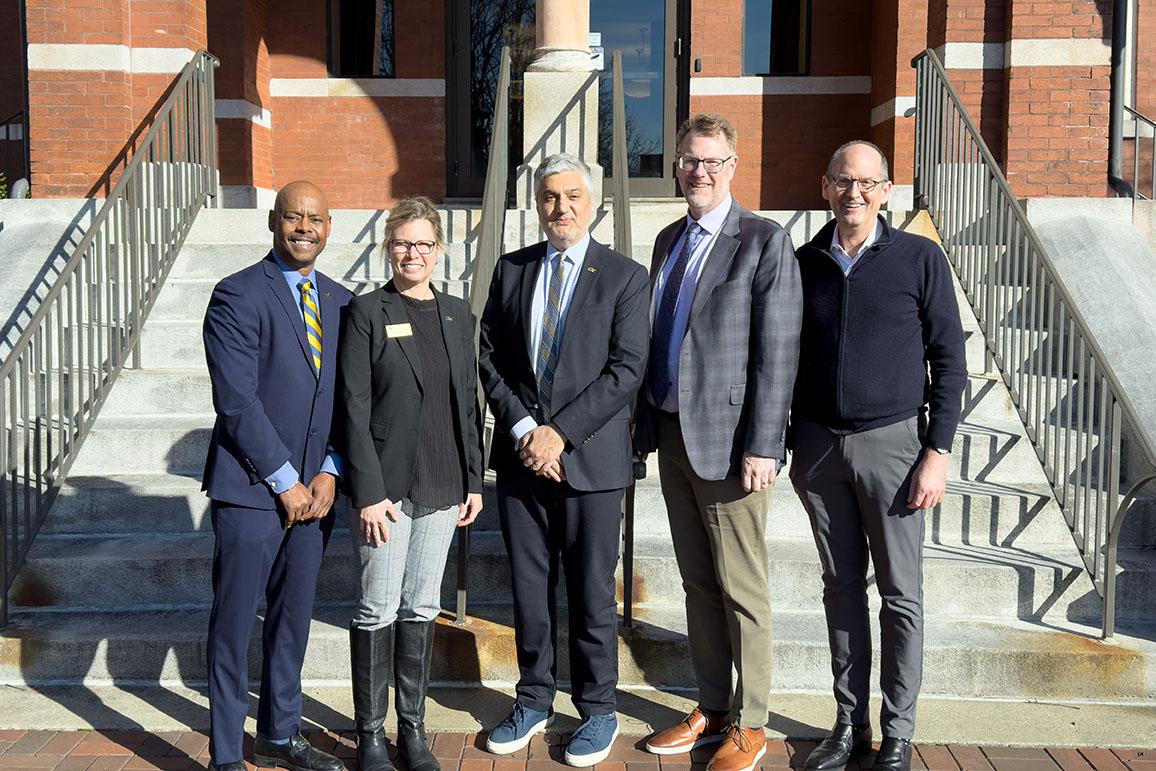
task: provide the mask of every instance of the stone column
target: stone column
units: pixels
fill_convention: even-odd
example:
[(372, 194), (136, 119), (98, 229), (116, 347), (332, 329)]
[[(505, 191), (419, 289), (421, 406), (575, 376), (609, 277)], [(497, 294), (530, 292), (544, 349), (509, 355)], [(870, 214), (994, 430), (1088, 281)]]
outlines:
[(523, 77), (523, 162), (518, 168), (516, 189), (518, 206), (525, 209), (533, 206), (533, 170), (547, 155), (566, 151), (581, 158), (591, 167), (596, 205), (602, 198), (602, 169), (597, 164), (598, 100), (598, 73), (594, 71), (589, 48), (589, 0), (537, 0), (535, 57)]

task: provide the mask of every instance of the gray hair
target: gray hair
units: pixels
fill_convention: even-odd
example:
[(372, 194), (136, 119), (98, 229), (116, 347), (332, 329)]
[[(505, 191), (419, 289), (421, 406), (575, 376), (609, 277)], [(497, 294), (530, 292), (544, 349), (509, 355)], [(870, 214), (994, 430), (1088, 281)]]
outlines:
[(555, 174), (575, 171), (580, 172), (589, 195), (593, 199), (594, 193), (592, 179), (589, 166), (577, 156), (567, 153), (558, 153), (546, 157), (536, 169), (533, 178), (535, 199), (537, 198), (546, 178)]
[(881, 148), (875, 144), (867, 140), (856, 139), (846, 142), (838, 147), (832, 155), (828, 165), (826, 173), (829, 179), (834, 173), (836, 167), (843, 154), (851, 147), (857, 145), (862, 145), (870, 148), (874, 150), (879, 154), (881, 161), (881, 168), (883, 179), (888, 181), (889, 177), (889, 171), (888, 162), (885, 154)]

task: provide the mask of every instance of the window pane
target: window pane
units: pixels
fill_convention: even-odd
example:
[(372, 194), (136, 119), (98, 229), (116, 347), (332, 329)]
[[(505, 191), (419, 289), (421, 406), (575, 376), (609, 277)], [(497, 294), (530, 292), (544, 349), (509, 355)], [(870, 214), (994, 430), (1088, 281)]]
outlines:
[(331, 0), (330, 25), (330, 58), (332, 74), (337, 77), (395, 77), (394, 34), (394, 0)]
[(743, 69), (745, 74), (764, 75), (786, 75), (807, 73), (809, 52), (809, 0), (744, 0), (743, 55)]

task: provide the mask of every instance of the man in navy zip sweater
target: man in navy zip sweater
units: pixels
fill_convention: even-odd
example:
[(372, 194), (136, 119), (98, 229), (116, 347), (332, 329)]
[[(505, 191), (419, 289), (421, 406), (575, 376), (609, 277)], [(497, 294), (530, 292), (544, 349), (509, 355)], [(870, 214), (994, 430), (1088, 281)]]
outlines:
[(963, 334), (947, 260), (937, 245), (926, 238), (892, 229), (878, 214), (891, 189), (885, 156), (875, 145), (857, 140), (837, 149), (820, 184), (836, 218), (796, 253), (805, 294), (800, 360), (792, 409), (792, 482), (808, 513), (822, 564), (825, 608), (838, 713), (833, 731), (808, 757), (807, 770), (837, 768), (871, 745), (868, 713), (871, 653), (866, 576), (870, 554), (881, 599), (881, 724), (883, 739), (874, 766), (877, 771), (908, 771), (916, 702), (921, 682), (923, 638), (922, 585), (923, 510), (937, 506), (945, 492), (949, 454), (958, 422), (966, 372)]

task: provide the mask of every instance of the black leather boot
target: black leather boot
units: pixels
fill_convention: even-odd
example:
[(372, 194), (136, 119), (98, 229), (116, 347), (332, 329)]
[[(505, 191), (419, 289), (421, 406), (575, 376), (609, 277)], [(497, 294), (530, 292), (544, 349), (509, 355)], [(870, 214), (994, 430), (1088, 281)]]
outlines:
[(424, 725), (425, 705), (429, 681), (435, 622), (409, 622), (399, 621), (394, 624), (396, 631), (395, 660), (395, 704), (398, 717), (398, 746), (400, 754), (405, 760), (411, 771), (440, 771), (440, 766), (430, 750), (426, 738)]
[(837, 722), (829, 734), (810, 754), (805, 765), (806, 771), (820, 771), (824, 769), (840, 768), (846, 765), (851, 759), (871, 749), (872, 733), (870, 724), (858, 726)]
[(912, 749), (910, 740), (908, 739), (885, 736), (882, 741), (874, 763), (875, 771), (910, 771)]
[(383, 726), (388, 709), (389, 680), (394, 658), (393, 625), (373, 630), (350, 629), (351, 664), (358, 762), (361, 771), (396, 771), (389, 757), (386, 738)]

